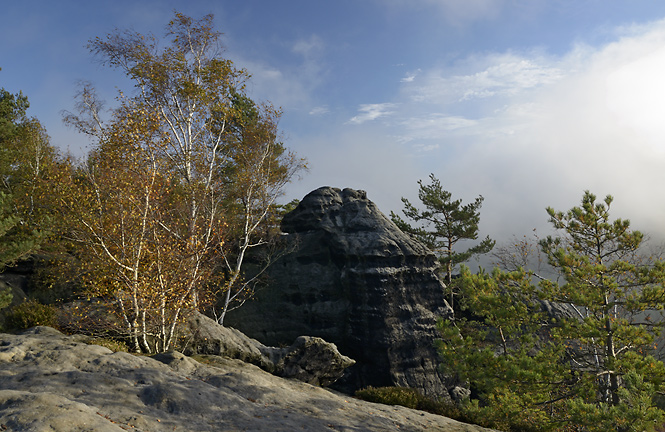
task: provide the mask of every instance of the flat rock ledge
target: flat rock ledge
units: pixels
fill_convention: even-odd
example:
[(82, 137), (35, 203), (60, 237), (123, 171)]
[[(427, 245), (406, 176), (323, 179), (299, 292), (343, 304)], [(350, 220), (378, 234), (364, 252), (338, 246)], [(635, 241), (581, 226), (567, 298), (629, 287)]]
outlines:
[(17, 335), (0, 334), (0, 430), (43, 431), (233, 431), (288, 431), (301, 430), (324, 431), (425, 431), (476, 432), (489, 430), (442, 417), (405, 408), (381, 405), (362, 401), (302, 382), (274, 376), (256, 366), (234, 359), (216, 358), (215, 366), (199, 363), (177, 352), (163, 354), (154, 358), (119, 352), (115, 353), (104, 347), (86, 344), (83, 337), (65, 335), (49, 327), (36, 327)]

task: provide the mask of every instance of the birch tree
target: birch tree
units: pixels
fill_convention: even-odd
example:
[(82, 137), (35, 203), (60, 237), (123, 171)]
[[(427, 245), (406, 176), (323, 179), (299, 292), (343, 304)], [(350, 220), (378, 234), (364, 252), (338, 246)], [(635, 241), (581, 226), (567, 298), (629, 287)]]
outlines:
[[(162, 49), (159, 38), (130, 31), (119, 31), (91, 40), (88, 46), (104, 65), (119, 69), (135, 83), (134, 94), (120, 95), (122, 115), (113, 117), (111, 127), (103, 125), (102, 104), (88, 85), (78, 94), (77, 114), (66, 113), (65, 119), (84, 133), (91, 134), (101, 146), (118, 140), (122, 134), (138, 160), (144, 159), (144, 179), (154, 179), (133, 205), (144, 218), (136, 238), (159, 240), (163, 246), (138, 249), (153, 264), (140, 270), (162, 284), (170, 273), (170, 282), (180, 277), (178, 292), (186, 293), (188, 303), (182, 307), (201, 309), (213, 290), (213, 276), (222, 278), (216, 293), (223, 298), (215, 314), (221, 324), (226, 312), (237, 301), (242, 302), (254, 284), (241, 276), (247, 250), (269, 240), (260, 234), (272, 207), (293, 175), (305, 165), (278, 141), (277, 124), (280, 113), (269, 104), (257, 105), (243, 93), (249, 74), (221, 56), (220, 33), (214, 30), (212, 14), (196, 20), (176, 12), (174, 18), (166, 27), (167, 45)], [(140, 118), (147, 119), (153, 129), (148, 136), (135, 137)], [(100, 260), (105, 259), (117, 267), (122, 268), (98, 241)], [(113, 225), (105, 224), (98, 233), (113, 233)], [(168, 262), (165, 245), (172, 249), (169, 256), (178, 258)], [(139, 266), (127, 266), (126, 272), (138, 272)], [(122, 123), (127, 118), (137, 119), (132, 125)], [(88, 229), (89, 240), (99, 236)], [(158, 183), (162, 189), (152, 190)], [(137, 263), (145, 260), (134, 257)]]
[[(167, 26), (166, 34), (171, 44), (162, 50), (156, 37), (135, 32), (116, 32), (89, 42), (89, 48), (106, 65), (121, 69), (135, 84), (139, 92), (135, 97), (137, 105), (155, 117), (168, 139), (155, 156), (168, 160), (170, 173), (177, 179), (186, 201), (182, 216), (186, 221), (185, 232), (179, 234), (192, 244), (210, 244), (216, 226), (223, 223), (220, 206), (222, 197), (218, 174), (219, 164), (225, 157), (227, 125), (232, 115), (231, 91), (241, 91), (248, 76), (247, 71), (235, 69), (232, 62), (218, 56), (221, 52), (218, 32), (214, 31), (211, 14), (197, 22), (177, 12), (174, 18)], [(190, 257), (190, 279), (195, 280), (200, 277), (201, 256)], [(197, 232), (196, 226), (208, 226), (208, 230)]]
[[(89, 156), (60, 183), (58, 192), (63, 219), (69, 222), (64, 235), (76, 246), (74, 253), (80, 263), (79, 277), (88, 295), (106, 300), (112, 304), (121, 324), (116, 327), (111, 319), (100, 330), (124, 337), (135, 352), (160, 352), (168, 350), (174, 341), (178, 324), (193, 307), (192, 302), (199, 280), (190, 278), (186, 263), (195, 255), (204, 253), (195, 244), (182, 237), (182, 191), (170, 178), (164, 159), (157, 157), (167, 138), (161, 131), (156, 119), (130, 99), (124, 99), (122, 106), (114, 111), (112, 120), (106, 125), (101, 120), (100, 104), (93, 89), (87, 85), (80, 92), (79, 107), (85, 115), (68, 114), (66, 119), (81, 130), (95, 137), (97, 142)], [(80, 319), (88, 320), (87, 310)]]

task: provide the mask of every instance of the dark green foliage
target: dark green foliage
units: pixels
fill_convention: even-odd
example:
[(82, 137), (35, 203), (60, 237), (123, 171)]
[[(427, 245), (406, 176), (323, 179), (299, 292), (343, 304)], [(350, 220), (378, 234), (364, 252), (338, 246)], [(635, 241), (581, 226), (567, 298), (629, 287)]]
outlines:
[(57, 183), (54, 175), (57, 167), (63, 163), (56, 149), (50, 145), (48, 135), (37, 119), (26, 117), (26, 111), (29, 106), (27, 97), (20, 93), (14, 95), (0, 88), (0, 270), (36, 249), (52, 230), (52, 216), (56, 207), (53, 203), (53, 189)]
[(424, 411), (460, 420), (465, 420), (461, 417), (461, 413), (456, 406), (449, 403), (441, 402), (434, 400), (423, 395), (415, 389), (400, 387), (369, 387), (356, 391), (355, 397), (366, 401), (390, 405), (398, 405), (413, 409)]
[(382, 387), (378, 388), (368, 387), (367, 388), (359, 390), (355, 393), (355, 396), (361, 399), (372, 402), (380, 403), (388, 405), (398, 405), (413, 409), (417, 409), (419, 400), (423, 397), (414, 389), (399, 387)]
[(10, 288), (6, 286), (1, 288), (0, 289), (0, 310), (4, 309), (10, 305), (13, 298), (13, 295)]
[(487, 253), (494, 247), (496, 242), (487, 237), (475, 246), (463, 251), (457, 250), (456, 246), (458, 242), (466, 240), (477, 240), (480, 217), (479, 212), (484, 198), (480, 196), (472, 203), (463, 205), (460, 199), (452, 201), (452, 194), (442, 188), (440, 181), (430, 173), (431, 184), (425, 185), (421, 179), (419, 183), (419, 198), (426, 209), (420, 210), (410, 203), (407, 198), (402, 198), (405, 207), (403, 211), (406, 217), (420, 225), (414, 227), (391, 211), (391, 219), (402, 231), (409, 234), (425, 245), (439, 256), (439, 260), (444, 270), (445, 278), (450, 294), (450, 305), (454, 308), (454, 298), (455, 292), (452, 275), (456, 266), (469, 260), (472, 256)]
[(301, 200), (295, 199), (294, 199), (289, 202), (285, 204), (276, 206), (278, 215), (280, 220), (284, 217), (283, 216), (292, 211), (299, 205), (300, 201)]
[[(0, 88), (0, 272), (37, 248), (44, 237), (44, 232), (36, 228), (37, 214), (35, 194), (36, 186), (35, 182), (40, 172), (41, 167), (36, 167), (41, 163), (45, 163), (46, 147), (42, 144), (46, 143), (45, 133), (37, 121), (26, 117), (26, 111), (29, 106), (28, 98), (21, 93), (12, 94)], [(0, 290), (0, 310), (11, 304), (12, 294), (9, 288)], [(40, 150), (38, 157), (32, 158), (30, 152), (36, 148)], [(41, 215), (40, 219), (43, 223), (47, 219)]]
[(12, 330), (21, 330), (37, 326), (42, 326), (57, 327), (57, 309), (51, 305), (44, 305), (33, 299), (30, 299), (12, 308), (5, 316), (5, 328)]
[(532, 427), (548, 423), (548, 412), (559, 410), (562, 402), (555, 400), (564, 392), (566, 372), (563, 362), (565, 351), (564, 347), (547, 340), (552, 329), (552, 324), (535, 300), (537, 293), (526, 271), (504, 273), (497, 269), (491, 274), (483, 273), (474, 275), (463, 265), (460, 287), (461, 295), (465, 300), (461, 306), (462, 310), (470, 312), (472, 319), (460, 318), (454, 322), (442, 321), (438, 324), (443, 338), (438, 345), (446, 372), (456, 374), (461, 381), (470, 383), (475, 397), (463, 406), (463, 412), (478, 424), (503, 430), (549, 430)]
[(6, 194), (0, 192), (0, 273), (7, 266), (13, 264), (17, 260), (36, 248), (41, 237), (39, 232), (26, 233), (25, 231), (16, 229), (21, 219), (14, 214), (11, 198)]
[(11, 94), (3, 88), (0, 91), (0, 144), (5, 144), (14, 139), (19, 130), (19, 124), (25, 120), (26, 116), (26, 111), (29, 106), (28, 98), (21, 93), (15, 94)]

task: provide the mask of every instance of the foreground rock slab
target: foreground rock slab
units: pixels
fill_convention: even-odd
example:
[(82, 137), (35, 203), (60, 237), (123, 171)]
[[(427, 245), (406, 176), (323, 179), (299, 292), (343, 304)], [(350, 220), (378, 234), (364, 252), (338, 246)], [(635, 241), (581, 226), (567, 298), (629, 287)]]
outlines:
[(36, 327), (18, 335), (0, 334), (0, 430), (41, 431), (285, 431), (303, 430), (320, 431), (429, 431), (472, 432), (489, 430), (434, 415), (413, 410), (364, 402), (295, 380), (287, 380), (270, 374), (257, 367), (237, 360), (216, 358), (215, 366), (201, 364), (177, 352), (162, 354), (158, 359), (122, 353), (114, 353), (103, 347), (85, 344), (80, 337), (68, 336), (47, 327)]

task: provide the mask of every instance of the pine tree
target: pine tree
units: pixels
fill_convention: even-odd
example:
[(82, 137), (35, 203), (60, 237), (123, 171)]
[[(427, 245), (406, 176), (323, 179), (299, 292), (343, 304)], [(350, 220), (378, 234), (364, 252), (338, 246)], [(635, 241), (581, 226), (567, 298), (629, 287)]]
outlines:
[(459, 289), (465, 300), (459, 307), (467, 313), (453, 321), (439, 321), (442, 338), (437, 344), (442, 358), (442, 370), (471, 385), (472, 397), (464, 403), (463, 410), (467, 418), (480, 425), (506, 431), (548, 430), (552, 413), (561, 412), (564, 402), (560, 397), (565, 394), (566, 370), (564, 362), (565, 348), (550, 340), (552, 327), (547, 314), (534, 300), (537, 296), (537, 287), (532, 284), (530, 273), (524, 270), (506, 273), (496, 268), (489, 274), (481, 270), (478, 274), (472, 274), (467, 266), (462, 266)]
[[(20, 220), (13, 212), (12, 200), (10, 196), (4, 193), (0, 192), (0, 272), (10, 265), (36, 248), (41, 236), (38, 232), (34, 232), (32, 235), (28, 236), (17, 234), (13, 232)], [(0, 289), (0, 309), (8, 306), (13, 298), (11, 292), (8, 288)]]
[[(37, 184), (47, 164), (44, 159), (54, 154), (48, 143), (44, 130), (36, 119), (27, 117), (26, 112), (29, 106), (28, 98), (21, 93), (13, 94), (4, 89), (0, 89), (0, 272), (38, 247), (45, 236), (43, 229), (38, 229), (39, 221), (43, 227), (48, 217), (36, 210), (37, 194)], [(12, 298), (10, 289), (0, 290), (0, 308), (8, 306)], [(35, 149), (38, 149), (39, 155), (35, 156)]]
[[(629, 220), (610, 220), (611, 195), (599, 204), (595, 196), (587, 191), (580, 206), (563, 213), (547, 208), (550, 221), (562, 235), (544, 239), (540, 245), (550, 264), (560, 272), (564, 283), (542, 280), (535, 286), (533, 273), (522, 269), (508, 274), (497, 269), (490, 275), (483, 273), (473, 275), (465, 268), (461, 285), (466, 300), (465, 307), (471, 319), (441, 324), (443, 338), (440, 344), (446, 370), (468, 380), (475, 395), (466, 408), (486, 425), (509, 430), (639, 431), (652, 429), (664, 420), (663, 412), (654, 405), (654, 398), (665, 378), (665, 365), (653, 357), (654, 344), (664, 325), (660, 311), (665, 305), (665, 263), (640, 254), (644, 234), (631, 230)], [(568, 313), (549, 313), (553, 305)]]
[(478, 236), (480, 216), (479, 212), (484, 198), (480, 196), (471, 203), (463, 205), (461, 199), (453, 200), (451, 193), (443, 189), (440, 182), (434, 175), (430, 173), (431, 184), (424, 184), (422, 180), (418, 180), (419, 190), (418, 196), (426, 210), (420, 210), (410, 203), (408, 199), (402, 198), (405, 207), (403, 211), (405, 216), (419, 225), (413, 226), (391, 211), (391, 219), (402, 231), (409, 234), (422, 243), (439, 256), (439, 261), (444, 271), (445, 280), (448, 286), (450, 306), (454, 308), (455, 290), (453, 286), (453, 272), (456, 266), (467, 261), (474, 255), (487, 253), (495, 246), (495, 241), (487, 237), (478, 244), (468, 249), (461, 251), (456, 247), (459, 242), (467, 240), (476, 240)]
[[(593, 407), (598, 414), (625, 411), (629, 414), (640, 407), (633, 402), (646, 389), (652, 392), (659, 387), (663, 378), (663, 365), (649, 354), (662, 330), (663, 324), (660, 313), (665, 305), (665, 263), (641, 256), (639, 252), (645, 238), (641, 232), (630, 230), (630, 221), (621, 219), (611, 220), (609, 213), (613, 198), (609, 195), (600, 203), (596, 202), (596, 196), (586, 191), (582, 199), (582, 205), (563, 213), (547, 208), (551, 224), (563, 234), (558, 237), (549, 237), (540, 242), (550, 264), (561, 272), (566, 282), (562, 285), (549, 281), (541, 281), (542, 296), (548, 300), (568, 305), (575, 313), (576, 317), (561, 324), (556, 339), (575, 348), (568, 350), (568, 358), (572, 368), (578, 372), (581, 380), (576, 387), (586, 386), (590, 392), (584, 397), (580, 394), (575, 402), (578, 408), (590, 403), (582, 412), (589, 412)], [(645, 413), (640, 413), (645, 418), (650, 417)], [(622, 430), (634, 430), (627, 426)]]

